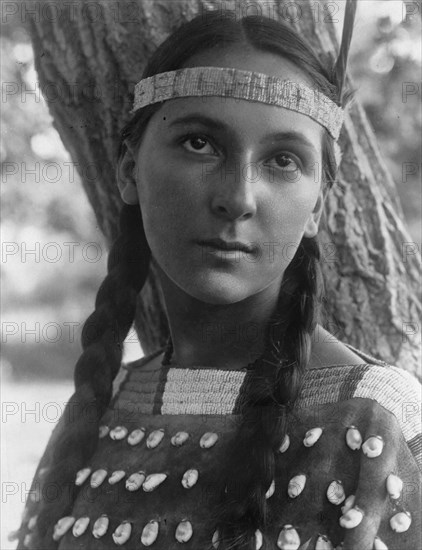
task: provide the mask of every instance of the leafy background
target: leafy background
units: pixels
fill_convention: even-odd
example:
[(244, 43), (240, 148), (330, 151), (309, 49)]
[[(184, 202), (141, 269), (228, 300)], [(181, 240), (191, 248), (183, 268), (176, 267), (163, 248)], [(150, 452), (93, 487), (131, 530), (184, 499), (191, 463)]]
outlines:
[[(92, 309), (97, 289), (106, 271), (106, 247), (81, 186), (77, 172), (70, 166), (71, 160), (52, 124), (47, 105), (41, 94), (22, 93), (25, 89), (34, 91), (37, 81), (30, 39), (20, 17), (3, 21), (1, 47), (3, 92), (9, 90), (4, 83), (18, 83), (19, 93), (3, 94), (1, 108), (1, 141), (0, 157), (2, 168), (1, 200), (2, 260), (0, 265), (2, 278), (2, 373), (3, 428), (4, 444), (2, 448), (3, 478), (8, 483), (3, 516), (4, 531), (0, 544), (1, 549), (14, 548), (14, 543), (7, 542), (6, 532), (16, 527), (37, 461), (72, 389), (73, 368), (80, 352), (78, 339), (82, 323)], [(404, 220), (412, 239), (420, 248), (421, 234), (420, 149), (421, 121), (420, 113), (421, 15), (405, 18), (405, 5), (402, 1), (363, 0), (359, 4), (349, 66), (358, 98), (364, 106), (376, 134), (382, 153), (395, 181), (404, 212)], [(126, 349), (129, 358), (140, 354), (139, 344), (131, 338)], [(414, 163), (415, 174), (403, 179), (403, 163)], [(412, 83), (415, 93), (403, 101), (403, 83)], [(73, 243), (74, 259), (62, 243)], [(56, 259), (54, 242), (59, 245), (63, 256)], [(27, 252), (39, 246), (38, 257)], [(61, 174), (56, 171), (54, 166), (61, 166)]]

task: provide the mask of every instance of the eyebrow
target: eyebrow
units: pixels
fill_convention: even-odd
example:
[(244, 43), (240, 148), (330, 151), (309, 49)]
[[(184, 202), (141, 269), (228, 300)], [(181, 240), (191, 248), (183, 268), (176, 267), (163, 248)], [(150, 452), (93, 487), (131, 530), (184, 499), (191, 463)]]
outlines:
[[(305, 146), (305, 147), (313, 150), (315, 154), (319, 153), (311, 141), (301, 132), (283, 131), (276, 132), (266, 135), (259, 143), (267, 143), (277, 141), (288, 141), (295, 144)], [(197, 113), (193, 113), (174, 119), (169, 125), (169, 127), (184, 125), (191, 123), (198, 123), (218, 131), (226, 130), (227, 132), (228, 127), (225, 123), (202, 114)]]

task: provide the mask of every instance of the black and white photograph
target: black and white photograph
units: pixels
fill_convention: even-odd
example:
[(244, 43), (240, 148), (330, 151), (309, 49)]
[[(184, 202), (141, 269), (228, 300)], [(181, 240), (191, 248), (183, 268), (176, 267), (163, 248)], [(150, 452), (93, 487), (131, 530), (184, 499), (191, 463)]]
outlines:
[(422, 550), (421, 312), (422, 154), (422, 10), (420, 2), (395, 0), (2, 0), (1, 5), (1, 511), (0, 550), (275, 550)]

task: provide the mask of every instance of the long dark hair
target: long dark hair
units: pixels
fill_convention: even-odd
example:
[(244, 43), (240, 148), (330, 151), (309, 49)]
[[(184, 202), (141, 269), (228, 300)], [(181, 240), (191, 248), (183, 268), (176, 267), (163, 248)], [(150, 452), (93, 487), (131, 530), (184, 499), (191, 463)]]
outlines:
[[(275, 455), (286, 433), (290, 415), (300, 390), (311, 354), (311, 336), (318, 321), (319, 303), (321, 298), (320, 255), (317, 238), (304, 237), (284, 276), (275, 313), (268, 323), (266, 338), (266, 351), (249, 372), (246, 397), (242, 410), (242, 421), (233, 442), (232, 451), (226, 465), (221, 499), (222, 503), (216, 519), (220, 537), (220, 548), (252, 548), (255, 529), (265, 529), (267, 518), (265, 494), (274, 478)], [(120, 234), (111, 249), (108, 264), (108, 273), (97, 294), (95, 310), (87, 320), (82, 335), (83, 352), (75, 367), (75, 391), (65, 412), (55, 442), (44, 483), (62, 487), (61, 498), (40, 503), (37, 527), (34, 533), (40, 547), (47, 549), (58, 545), (51, 539), (51, 525), (71, 511), (77, 492), (74, 482), (76, 472), (85, 465), (96, 450), (99, 422), (110, 402), (113, 382), (121, 363), (123, 342), (134, 320), (136, 299), (146, 280), (151, 253), (145, 236), (139, 206), (124, 206), (121, 211)], [(230, 12), (205, 12), (179, 28), (158, 48), (146, 67), (142, 78), (182, 67), (194, 54), (217, 47), (244, 44), (261, 51), (280, 55), (299, 67), (325, 95), (340, 105), (341, 87), (338, 76), (332, 68), (324, 66), (312, 50), (296, 32), (283, 23), (255, 15), (238, 19)], [(156, 104), (137, 111), (122, 131), (118, 155), (123, 158), (128, 144), (138, 147), (150, 118), (161, 106)], [(324, 138), (322, 163), (324, 191), (328, 190), (335, 180), (336, 166), (333, 141), (326, 131)], [(86, 422), (86, 410), (91, 414)]]

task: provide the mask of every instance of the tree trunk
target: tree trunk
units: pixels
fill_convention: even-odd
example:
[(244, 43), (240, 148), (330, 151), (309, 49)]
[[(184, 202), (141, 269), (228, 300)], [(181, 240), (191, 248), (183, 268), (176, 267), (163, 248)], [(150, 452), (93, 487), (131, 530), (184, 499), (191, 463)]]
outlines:
[[(261, 14), (290, 21), (321, 55), (333, 57), (338, 48), (335, 30), (337, 3), (326, 0), (278, 1), (219, 2), (202, 0), (140, 0), (113, 2), (109, 0), (91, 2), (37, 3), (40, 17), (29, 17), (29, 24), (35, 52), (38, 75), (56, 127), (81, 176), (84, 187), (100, 226), (110, 243), (116, 237), (118, 214), (121, 205), (114, 174), (119, 131), (130, 116), (134, 88), (150, 55), (171, 31), (203, 10), (228, 8), (244, 15)], [(323, 256), (322, 267), (325, 276), (328, 314), (327, 328), (339, 338), (377, 357), (416, 373), (419, 365), (420, 312), (421, 305), (418, 293), (419, 255), (401, 220), (403, 216), (394, 183), (386, 168), (362, 108), (356, 102), (350, 107), (340, 141), (343, 157), (338, 182), (327, 199), (325, 228), (321, 231)], [(162, 301), (153, 265), (149, 279), (140, 297), (136, 323), (143, 349), (147, 353), (162, 345), (166, 338), (167, 328)]]

